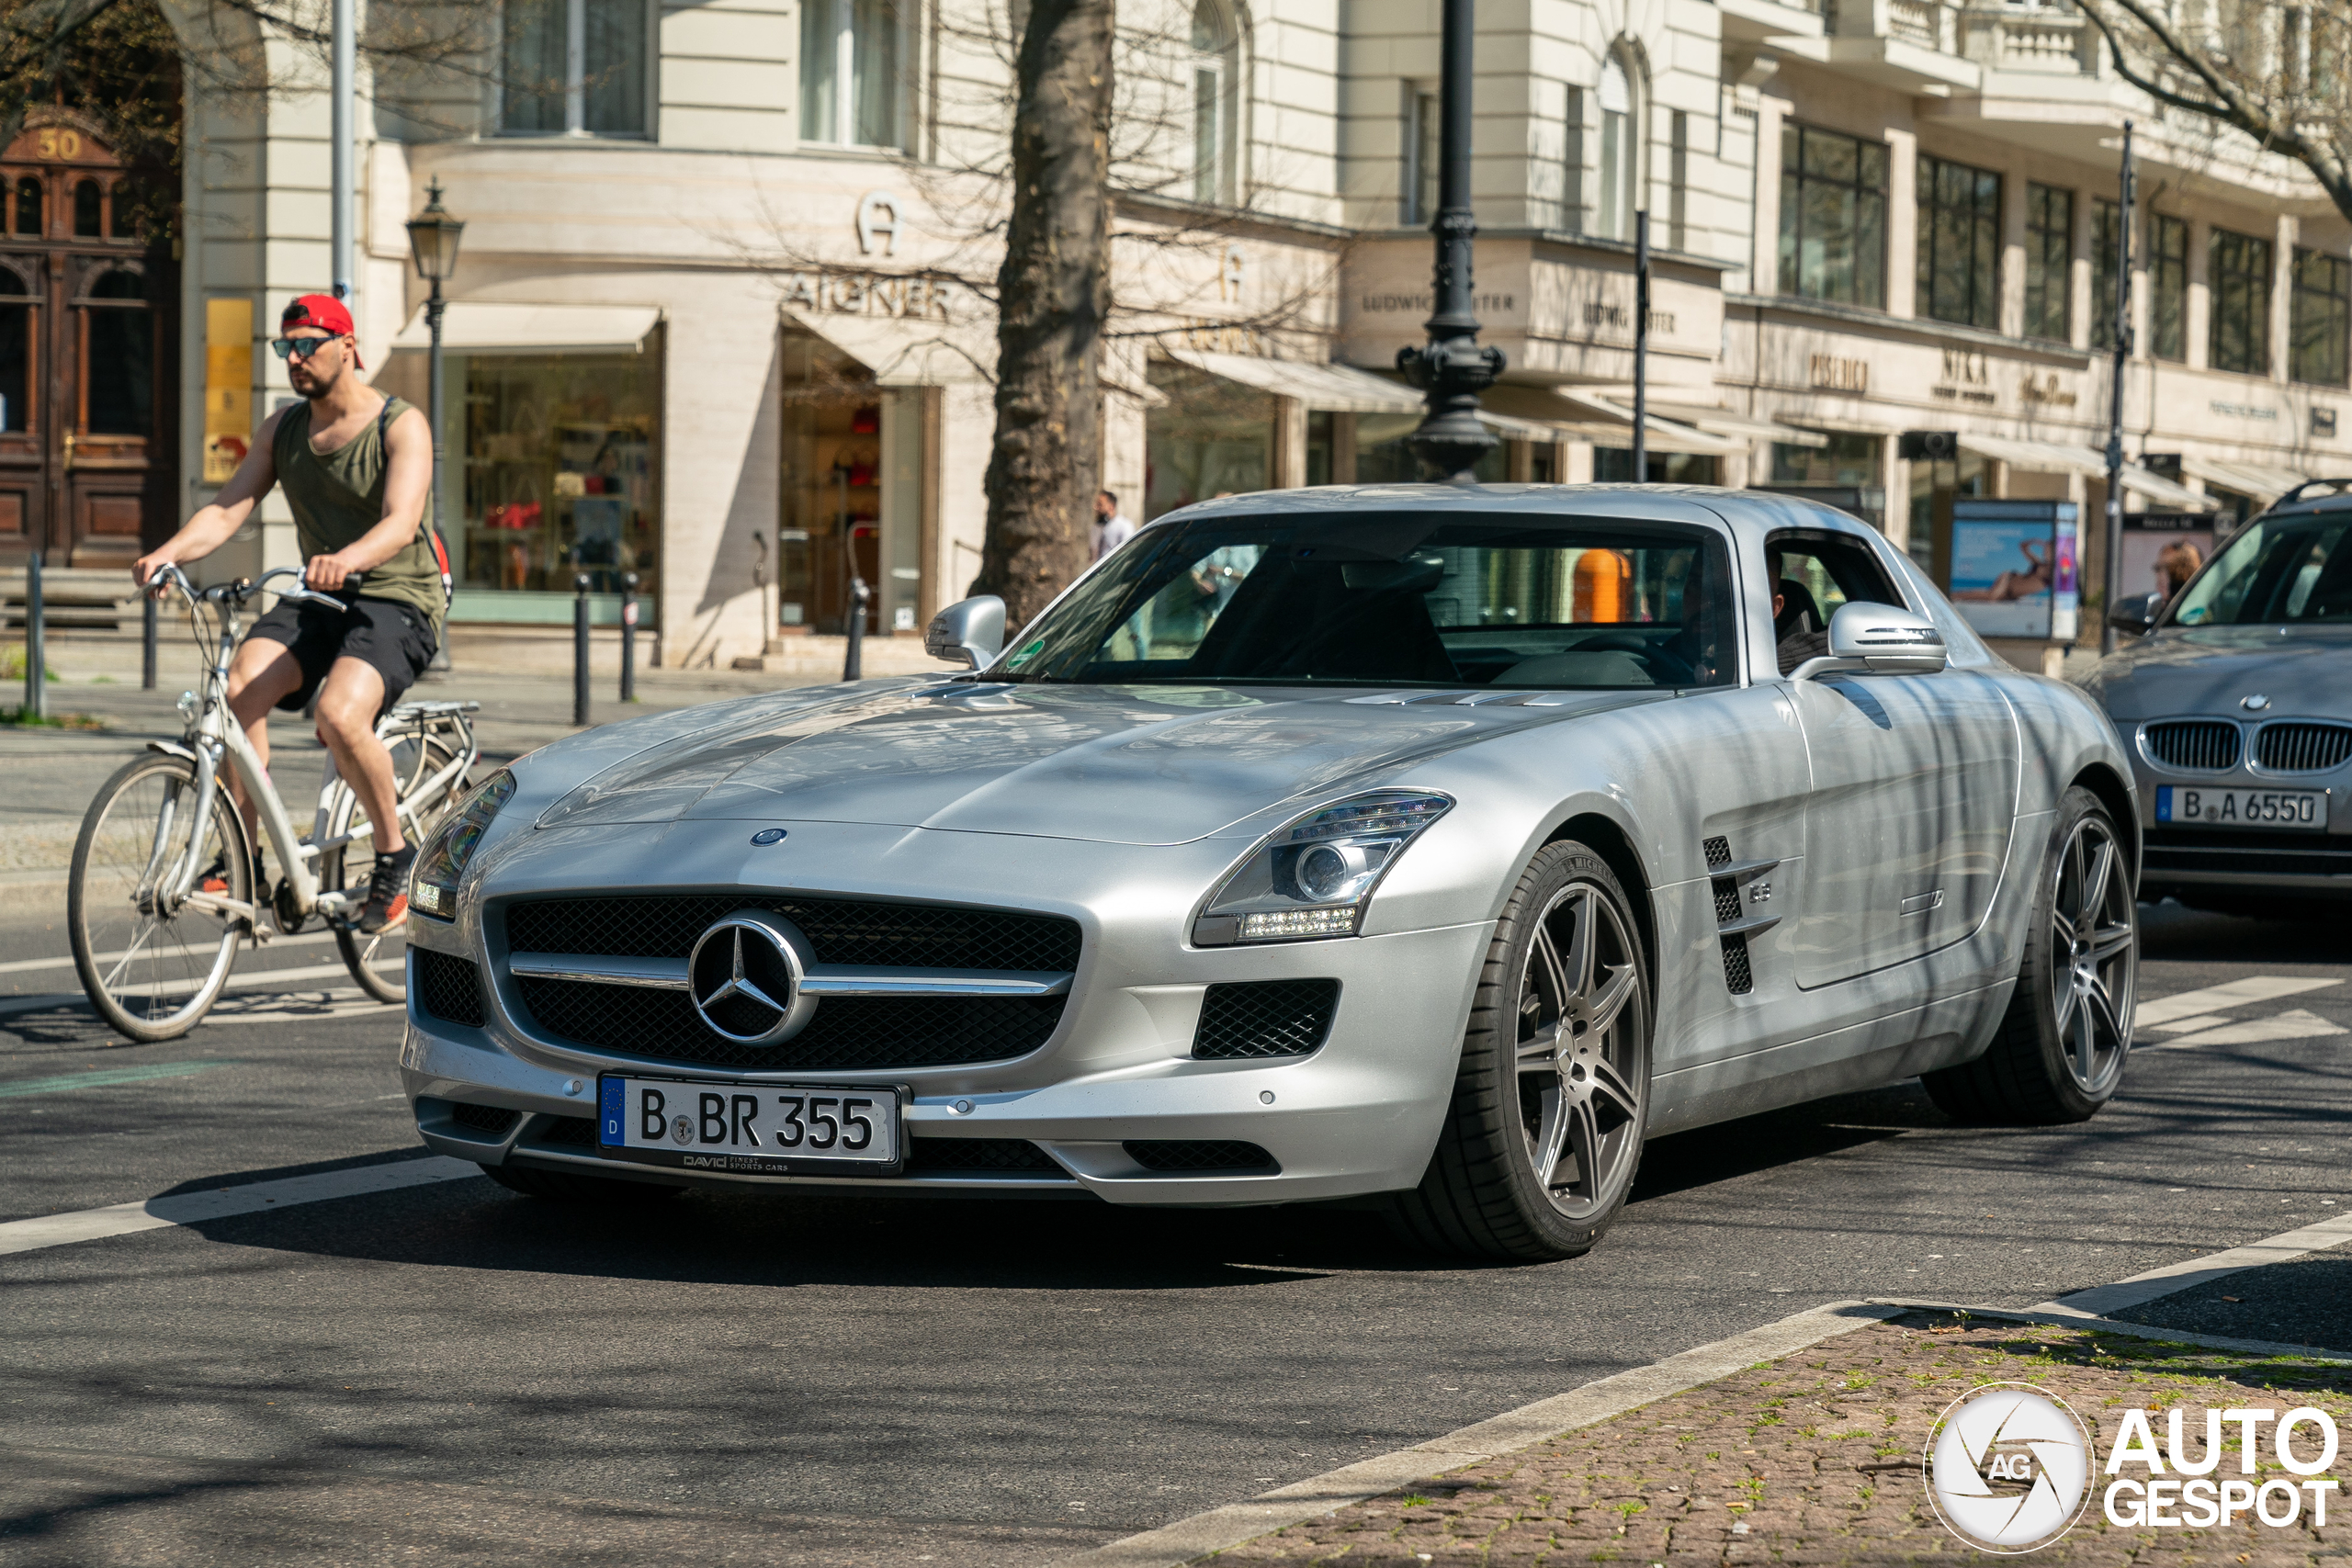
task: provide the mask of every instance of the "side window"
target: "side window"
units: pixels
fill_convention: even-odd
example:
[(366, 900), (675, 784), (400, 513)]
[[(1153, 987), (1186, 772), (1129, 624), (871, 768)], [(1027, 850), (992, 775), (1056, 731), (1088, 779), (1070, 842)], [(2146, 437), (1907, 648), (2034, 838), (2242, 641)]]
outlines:
[(1767, 573), (1774, 595), (1774, 634), (1780, 671), (1786, 675), (1804, 660), (1826, 652), (1828, 621), (1844, 604), (1858, 602), (1902, 606), (1905, 602), (1874, 555), (1863, 542), (1834, 534), (1789, 532), (1770, 536), (1766, 546)]

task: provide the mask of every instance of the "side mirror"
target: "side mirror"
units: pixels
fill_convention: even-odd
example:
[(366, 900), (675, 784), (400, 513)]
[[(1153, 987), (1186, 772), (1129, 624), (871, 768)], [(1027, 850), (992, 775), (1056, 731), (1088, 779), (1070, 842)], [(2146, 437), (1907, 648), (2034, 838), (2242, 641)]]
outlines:
[(1834, 673), (1935, 673), (1947, 668), (1949, 653), (1940, 632), (1930, 619), (1897, 606), (1855, 601), (1841, 607), (1832, 615), (1827, 632), (1828, 654), (1804, 661), (1792, 674), (1796, 680)]
[(2114, 628), (2143, 637), (2152, 630), (2166, 602), (2163, 593), (2152, 592), (2120, 597), (2107, 616), (2107, 623)]
[(925, 651), (937, 660), (959, 660), (974, 670), (985, 668), (997, 659), (1005, 638), (1005, 604), (995, 595), (979, 595), (945, 606), (933, 617), (925, 632)]

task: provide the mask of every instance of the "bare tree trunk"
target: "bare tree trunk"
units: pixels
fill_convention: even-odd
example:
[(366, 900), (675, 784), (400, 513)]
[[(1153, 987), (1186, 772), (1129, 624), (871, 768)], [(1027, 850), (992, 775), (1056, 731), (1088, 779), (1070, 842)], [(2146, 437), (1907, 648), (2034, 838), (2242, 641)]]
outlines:
[(983, 558), (973, 590), (1005, 599), (1009, 628), (1023, 625), (1088, 565), (1088, 510), (1101, 473), (1100, 341), (1109, 307), (1108, 173), (1113, 86), (1113, 0), (1032, 0), (1017, 59), (1017, 101), (1012, 132), (1012, 203), (999, 284), (1000, 324), (995, 434), (986, 481), (989, 508)]

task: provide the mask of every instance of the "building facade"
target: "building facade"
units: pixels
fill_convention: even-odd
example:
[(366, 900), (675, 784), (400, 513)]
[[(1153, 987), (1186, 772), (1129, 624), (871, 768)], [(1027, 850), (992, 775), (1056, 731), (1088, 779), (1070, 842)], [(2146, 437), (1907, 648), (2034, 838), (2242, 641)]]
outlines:
[[(1483, 7), (1476, 61), (1477, 310), (1510, 367), (1489, 402), (1495, 479), (1630, 479), (1634, 222), (1646, 211), (1653, 246), (1649, 479), (1804, 490), (1865, 515), (1949, 581), (1954, 503), (1971, 496), (2103, 503), (2120, 130), (2135, 117), (2143, 170), (2133, 220), (2127, 507), (2153, 525), (2197, 528), (2344, 464), (2335, 444), (2352, 343), (2352, 230), (2290, 164), (2153, 113), (2104, 68), (2086, 23), (2062, 6), (1846, 0), (1824, 12), (1770, 0), (1532, 0)], [(444, 526), (458, 558), (461, 622), (567, 624), (579, 575), (609, 621), (624, 573), (636, 573), (665, 665), (726, 664), (800, 632), (842, 629), (854, 575), (873, 588), (869, 632), (910, 637), (977, 571), (992, 414), (993, 310), (1012, 11), (989, 0), (503, 0), (477, 17), (463, 49), (381, 48), (363, 56), (357, 288), (363, 353), (380, 386), (424, 401), (423, 299), (402, 230), (433, 183), (467, 226), (446, 321)], [(1122, 9), (1113, 333), (1104, 358), (1105, 483), (1139, 521), (1222, 491), (1408, 477), (1418, 400), (1389, 368), (1429, 311), (1439, 0), (1161, 0)], [(190, 91), (184, 258), (173, 281), (180, 513), (207, 499), (287, 385), (262, 345), (285, 301), (329, 278), (328, 107), (316, 52), (232, 11), (175, 17), (190, 47), (240, 51), (263, 81)], [(291, 558), (291, 522), (275, 500), (236, 547), (238, 570)], [(425, 24), (379, 5), (371, 35), (414, 39)]]

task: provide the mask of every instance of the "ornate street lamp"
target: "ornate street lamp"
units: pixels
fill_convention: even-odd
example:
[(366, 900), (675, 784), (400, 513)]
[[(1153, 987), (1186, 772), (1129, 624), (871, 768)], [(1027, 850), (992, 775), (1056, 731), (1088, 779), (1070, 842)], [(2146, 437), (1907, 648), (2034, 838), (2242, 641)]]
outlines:
[(428, 417), (432, 430), (433, 452), (432, 496), (436, 522), (444, 520), (443, 460), (444, 366), (442, 338), (444, 306), (441, 285), (453, 274), (464, 223), (443, 208), (439, 183), (436, 178), (428, 185), (428, 206), (406, 225), (416, 271), (430, 286), (426, 312), (430, 335)]
[(1439, 209), (1431, 226), (1436, 238), (1432, 292), (1434, 313), (1427, 322), (1428, 346), (1400, 350), (1397, 366), (1426, 395), (1428, 412), (1408, 441), (1417, 457), (1450, 481), (1468, 483), (1475, 465), (1497, 445), (1497, 438), (1478, 418), (1479, 393), (1498, 378), (1506, 364), (1500, 350), (1475, 343), (1479, 325), (1474, 312), (1473, 245), (1476, 227), (1471, 206), (1474, 17), (1474, 0), (1444, 0), (1442, 14)]

